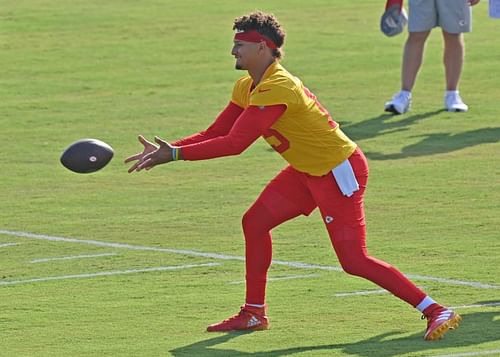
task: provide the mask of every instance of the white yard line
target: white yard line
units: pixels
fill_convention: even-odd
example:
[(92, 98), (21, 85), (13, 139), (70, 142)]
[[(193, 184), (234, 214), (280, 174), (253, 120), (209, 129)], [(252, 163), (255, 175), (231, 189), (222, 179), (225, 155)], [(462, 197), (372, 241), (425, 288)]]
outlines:
[(186, 255), (225, 260), (239, 260), (244, 261), (244, 257), (225, 255), (213, 253), (206, 253), (189, 250), (184, 250), (154, 247), (135, 245), (124, 243), (118, 243), (90, 240), (86, 240), (37, 234), (26, 232), (11, 231), (5, 230), (0, 230), (0, 234), (33, 239), (49, 241), (60, 242), (83, 244), (105, 247), (143, 251), (148, 251), (161, 252)]
[(384, 289), (380, 289), (376, 290), (358, 291), (352, 292), (338, 293), (334, 294), (335, 297), (339, 297), (356, 296), (370, 295), (379, 294), (384, 294), (388, 293), (388, 291)]
[[(185, 255), (216, 259), (244, 261), (244, 257), (240, 256), (227, 255), (215, 253), (208, 253), (190, 250), (173, 249), (152, 247), (119, 243), (107, 242), (92, 240), (85, 240), (70, 238), (60, 237), (24, 232), (4, 230), (0, 230), (0, 234), (19, 237), (42, 240), (93, 245), (98, 246), (124, 249), (144, 251), (151, 251)], [(411, 279), (438, 282), (451, 285), (467, 286), (484, 289), (500, 289), (500, 285), (489, 284), (485, 283), (471, 281), (467, 281), (411, 274), (405, 274)], [(341, 267), (333, 266), (328, 266), (295, 262), (282, 261), (278, 260), (273, 260), (273, 264), (278, 265), (282, 265), (302, 269), (311, 269), (333, 271), (342, 271)]]
[(478, 308), (489, 307), (493, 307), (500, 306), (500, 302), (494, 302), (492, 303), (474, 304), (469, 305), (465, 305), (450, 307), (450, 309), (456, 309), (473, 308)]
[(57, 276), (38, 278), (26, 279), (22, 280), (6, 281), (0, 281), (0, 286), (16, 285), (29, 283), (73, 279), (91, 278), (96, 277), (119, 275), (140, 273), (147, 272), (153, 272), (186, 269), (200, 267), (206, 267), (219, 266), (221, 263), (205, 263), (201, 264), (195, 264), (175, 266), (154, 267), (150, 268), (135, 269), (131, 269), (114, 271), (69, 275)]
[[(295, 275), (278, 277), (270, 278), (267, 279), (267, 282), (296, 279), (303, 279), (319, 277), (321, 275), (319, 274), (306, 274), (304, 275)], [(229, 282), (229, 284), (243, 284), (245, 283), (244, 279), (243, 281), (237, 281)]]
[(53, 261), (66, 260), (80, 259), (91, 258), (101, 257), (110, 256), (114, 256), (119, 255), (116, 253), (104, 253), (100, 254), (88, 254), (72, 256), (57, 257), (51, 258), (43, 258), (31, 260), (30, 263), (37, 263)]
[(496, 354), (497, 356), (500, 355), (500, 349), (495, 349), (497, 350), (480, 351), (474, 352), (467, 352), (452, 354), (440, 355), (436, 355), (430, 357), (460, 357), (477, 356), (494, 355)]
[[(298, 262), (290, 262), (278, 260), (272, 260), (272, 263), (276, 265), (280, 265), (287, 266), (295, 268), (304, 269), (314, 269), (330, 271), (343, 272), (343, 270), (341, 267), (333, 266), (328, 266)], [(244, 260), (243, 256), (241, 260)]]
[(15, 246), (19, 244), (20, 243), (1, 243), (0, 246), (0, 248), (12, 246)]
[[(368, 295), (380, 294), (384, 294), (389, 293), (387, 290), (383, 289), (371, 289), (373, 290), (357, 291), (351, 292), (337, 293), (333, 295), (336, 297), (359, 296)], [(418, 285), (420, 286), (417, 287), (423, 290), (427, 288), (427, 287)]]
[(500, 285), (488, 284), (479, 282), (463, 281), (452, 279), (441, 278), (435, 277), (427, 276), (412, 274), (405, 274), (408, 278), (416, 280), (421, 280), (438, 282), (453, 285), (471, 286), (471, 287), (487, 289), (500, 289)]

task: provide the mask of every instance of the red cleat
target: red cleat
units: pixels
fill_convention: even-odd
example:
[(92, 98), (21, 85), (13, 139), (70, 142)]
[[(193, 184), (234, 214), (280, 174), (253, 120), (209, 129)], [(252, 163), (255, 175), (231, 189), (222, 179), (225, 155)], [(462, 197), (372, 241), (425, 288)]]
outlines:
[(239, 313), (219, 323), (213, 324), (207, 327), (207, 332), (223, 332), (245, 330), (264, 330), (269, 329), (270, 326), (268, 317), (266, 315), (266, 307), (261, 308), (243, 305)]
[(429, 316), (422, 316), (422, 318), (427, 318), (428, 320), (427, 329), (423, 339), (427, 340), (437, 340), (441, 339), (448, 330), (458, 328), (459, 324), (462, 319), (460, 315), (451, 310), (444, 308), (434, 310)]

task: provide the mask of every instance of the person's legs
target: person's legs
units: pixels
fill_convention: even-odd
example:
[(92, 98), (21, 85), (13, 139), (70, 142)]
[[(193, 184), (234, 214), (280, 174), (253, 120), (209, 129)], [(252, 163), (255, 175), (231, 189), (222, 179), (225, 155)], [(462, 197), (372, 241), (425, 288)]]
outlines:
[[(368, 255), (364, 240), (359, 240), (349, 239), (334, 243), (334, 248), (341, 264), (343, 269), (349, 274), (365, 278), (380, 286), (411, 305), (415, 308), (427, 295), (423, 292), (410, 281), (397, 269), (391, 265)], [(333, 233), (338, 233), (347, 228), (338, 227)], [(360, 235), (354, 232), (351, 233), (354, 235)]]
[(449, 111), (460, 112), (464, 112), (468, 110), (468, 106), (463, 102), (459, 94), (458, 87), (464, 61), (465, 45), (464, 47), (463, 33), (450, 33), (444, 30), (443, 29), (444, 49), (443, 59), (445, 70), (446, 88), (444, 100), (445, 108)]
[(271, 263), (272, 255), (272, 240), (270, 231), (275, 227), (286, 221), (294, 218), (302, 214), (309, 215), (316, 206), (305, 185), (300, 179), (301, 175), (289, 166), (276, 176), (265, 188), (254, 203), (244, 215), (242, 222), (245, 239), (246, 277), (247, 286), (246, 303), (260, 305), (265, 303), (265, 288), (267, 277), (267, 272)]
[(411, 92), (414, 86), (418, 72), (422, 63), (424, 50), (426, 41), (431, 31), (438, 24), (438, 16), (436, 7), (434, 1), (428, 0), (408, 0), (409, 11), (408, 28), (409, 34), (404, 46), (401, 70), (401, 88), (399, 92), (395, 94), (391, 100), (385, 103), (385, 111), (397, 114), (402, 114), (410, 110), (412, 96)]
[(444, 102), (445, 107), (448, 111), (459, 112), (464, 112), (468, 110), (468, 106), (463, 102), (459, 94), (458, 88), (464, 62), (464, 57), (465, 49), (463, 33), (470, 32), (472, 28), (472, 12), (470, 4), (467, 0), (436, 0), (436, 6), (439, 16), (438, 24), (442, 30), (444, 45), (443, 61), (445, 69), (446, 88)]
[(425, 45), (427, 39), (431, 31), (426, 31), (424, 32), (410, 32), (404, 47), (401, 77), (401, 90), (411, 92), (414, 86), (418, 72), (422, 63)]
[(245, 304), (239, 313), (231, 318), (220, 323), (208, 326), (208, 331), (218, 331), (268, 329), (269, 323), (266, 314), (265, 297), (267, 278), (267, 274), (272, 258), (272, 239), (270, 231), (275, 227), (284, 222), (302, 214), (309, 215), (316, 206), (298, 172), (289, 167), (277, 175), (265, 188), (254, 203), (243, 216), (242, 223), (245, 241), (246, 289)]
[[(294, 218), (303, 213), (301, 210), (285, 197), (272, 190), (265, 190), (259, 198), (245, 214), (242, 222), (245, 239), (246, 292), (246, 303), (254, 305), (265, 305), (265, 291), (267, 279), (267, 272), (271, 264), (272, 256), (272, 241), (271, 230), (275, 227), (286, 221)], [(281, 204), (279, 210), (275, 210), (269, 206), (270, 202)]]
[(414, 86), (418, 72), (421, 67), (426, 40), (430, 32), (429, 30), (425, 32), (410, 32), (404, 48), (401, 73), (401, 90), (392, 97), (391, 101), (385, 103), (385, 111), (391, 112), (395, 114), (402, 114), (410, 110), (412, 97), (411, 92)]
[(347, 273), (365, 278), (382, 287), (419, 310), (430, 319), (428, 329), (425, 339), (438, 339), (450, 328), (457, 327), (461, 317), (437, 304), (396, 268), (385, 262), (368, 255), (366, 248), (366, 232), (363, 200), (368, 178), (368, 168), (366, 159), (360, 150), (357, 150), (349, 159), (359, 185), (360, 189), (349, 197), (344, 196), (337, 186), (334, 177), (325, 176), (321, 178), (310, 180), (310, 189), (323, 217), (331, 241), (342, 267)]
[(458, 85), (462, 70), (464, 59), (464, 42), (462, 33), (450, 33), (443, 30), (444, 48), (443, 62), (445, 67), (446, 85), (447, 91), (454, 91), (458, 90)]
[(366, 230), (363, 200), (368, 178), (368, 169), (365, 157), (359, 149), (349, 160), (354, 172), (360, 188), (350, 197), (344, 196), (338, 187), (333, 176), (329, 175), (323, 177), (314, 184), (312, 191), (324, 220), (331, 241), (342, 267), (347, 273), (365, 278), (384, 288), (415, 307), (427, 296), (393, 266), (387, 263), (369, 256), (366, 249)]

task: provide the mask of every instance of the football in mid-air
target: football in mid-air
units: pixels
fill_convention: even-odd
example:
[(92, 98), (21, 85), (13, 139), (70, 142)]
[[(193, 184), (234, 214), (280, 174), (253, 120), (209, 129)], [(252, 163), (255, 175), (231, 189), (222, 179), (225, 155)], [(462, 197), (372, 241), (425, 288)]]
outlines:
[(73, 143), (66, 148), (61, 155), (60, 160), (63, 166), (72, 171), (78, 173), (91, 173), (99, 170), (106, 166), (111, 160), (114, 153), (112, 147), (104, 142), (96, 139), (82, 139)]

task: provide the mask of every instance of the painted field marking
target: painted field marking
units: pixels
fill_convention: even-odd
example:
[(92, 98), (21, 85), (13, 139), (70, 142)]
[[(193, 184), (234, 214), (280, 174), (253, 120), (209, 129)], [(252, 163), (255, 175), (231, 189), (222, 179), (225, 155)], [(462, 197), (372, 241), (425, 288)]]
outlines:
[[(373, 289), (375, 290), (356, 291), (352, 292), (338, 293), (334, 294), (335, 297), (359, 296), (367, 295), (382, 294), (389, 294), (388, 290), (382, 289)], [(419, 286), (417, 287), (423, 290), (427, 288), (424, 286)]]
[(452, 279), (442, 278), (427, 276), (412, 274), (405, 274), (408, 278), (416, 280), (435, 281), (433, 282), (447, 283), (451, 285), (456, 285), (469, 286), (478, 288), (489, 289), (500, 289), (500, 285), (488, 284), (479, 282), (463, 281)]
[(388, 291), (384, 289), (378, 289), (378, 290), (358, 291), (354, 292), (338, 293), (334, 294), (335, 297), (339, 297), (356, 296), (370, 295), (377, 294), (384, 294), (388, 293)]
[(143, 251), (164, 252), (166, 253), (181, 254), (189, 256), (194, 256), (225, 260), (237, 260), (244, 261), (244, 257), (225, 255), (213, 253), (206, 253), (189, 250), (184, 250), (154, 247), (135, 245), (124, 243), (119, 243), (107, 242), (92, 240), (86, 240), (37, 234), (25, 232), (12, 231), (4, 230), (0, 230), (0, 234), (33, 239), (49, 241), (60, 242), (83, 244), (105, 247)]
[(472, 308), (476, 308), (491, 307), (500, 306), (500, 302), (493, 302), (495, 303), (491, 303), (477, 304), (465, 305), (450, 307), (450, 309), (457, 309)]
[(1, 245), (0, 243), (0, 248), (11, 246), (15, 246), (19, 244), (20, 243), (2, 243)]
[(10, 281), (0, 281), (0, 286), (16, 285), (29, 283), (73, 279), (91, 278), (96, 277), (119, 275), (140, 273), (147, 272), (152, 272), (165, 271), (186, 269), (200, 267), (209, 267), (222, 265), (219, 263), (204, 263), (202, 264), (195, 264), (175, 266), (154, 267), (150, 268), (134, 269), (123, 270), (102, 272), (81, 274), (70, 275), (56, 276), (40, 278), (36, 278), (20, 280)]
[(493, 355), (497, 354), (497, 356), (500, 355), (500, 349), (496, 349), (496, 350), (483, 351), (471, 352), (458, 353), (454, 354), (440, 355), (436, 355), (430, 357), (461, 357), (476, 356)]
[(72, 256), (59, 257), (49, 258), (44, 258), (31, 260), (30, 263), (37, 263), (53, 261), (64, 260), (82, 259), (87, 258), (92, 258), (110, 256), (114, 256), (119, 255), (116, 253), (103, 253), (99, 254), (88, 254)]
[[(0, 230), (0, 234), (19, 237), (41, 240), (85, 244), (97, 246), (117, 248), (144, 251), (149, 251), (162, 252), (192, 256), (225, 260), (231, 260), (244, 261), (245, 257), (220, 254), (216, 253), (206, 253), (197, 251), (165, 248), (160, 248), (120, 243), (107, 242), (92, 240), (85, 240), (37, 234), (26, 232), (4, 230)], [(412, 279), (437, 282), (452, 285), (467, 286), (484, 289), (500, 289), (500, 285), (489, 284), (485, 283), (470, 281), (463, 281), (459, 280), (412, 274), (405, 274), (408, 278)], [(276, 265), (282, 265), (302, 269), (313, 269), (331, 271), (343, 271), (340, 267), (334, 266), (328, 266), (295, 262), (291, 262), (276, 260), (271, 261)]]
[[(382, 294), (390, 293), (384, 289), (376, 289), (378, 290), (357, 291), (355, 292), (337, 293), (333, 295), (336, 297), (359, 296), (367, 295)], [(492, 302), (494, 303), (475, 304), (455, 306), (448, 307), (449, 309), (458, 310), (456, 309), (476, 308), (493, 307), (500, 306), (500, 302)], [(420, 289), (424, 289), (427, 287), (419, 286)]]
[[(319, 277), (321, 275), (319, 274), (306, 274), (302, 275), (295, 275), (278, 277), (268, 278), (267, 281), (268, 282), (286, 280), (299, 279), (303, 279)], [(234, 282), (229, 282), (229, 284), (243, 284), (247, 282), (245, 281), (232, 281)]]

